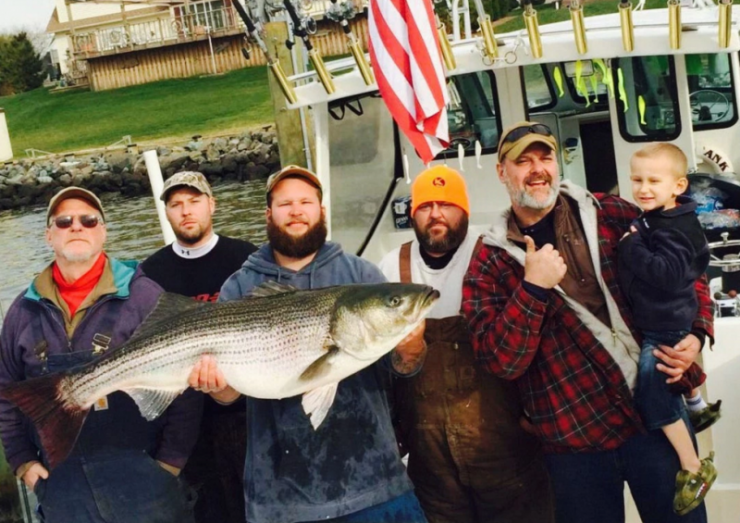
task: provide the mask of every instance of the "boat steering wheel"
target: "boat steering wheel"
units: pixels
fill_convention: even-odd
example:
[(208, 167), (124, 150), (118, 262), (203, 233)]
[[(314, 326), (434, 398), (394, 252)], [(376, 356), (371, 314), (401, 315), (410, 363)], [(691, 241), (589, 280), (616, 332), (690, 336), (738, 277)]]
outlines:
[(731, 105), (727, 96), (718, 91), (709, 89), (702, 89), (691, 93), (689, 99), (692, 112), (692, 123), (716, 123), (722, 121), (727, 115), (731, 108)]

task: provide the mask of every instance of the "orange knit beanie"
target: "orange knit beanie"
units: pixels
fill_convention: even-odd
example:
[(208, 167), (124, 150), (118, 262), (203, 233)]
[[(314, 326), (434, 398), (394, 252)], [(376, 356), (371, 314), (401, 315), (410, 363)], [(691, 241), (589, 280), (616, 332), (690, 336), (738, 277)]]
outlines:
[(460, 173), (444, 165), (437, 165), (424, 171), (414, 180), (411, 190), (412, 207), (411, 212), (412, 218), (420, 205), (430, 202), (445, 202), (454, 204), (463, 209), (469, 217), (470, 213), (466, 183)]

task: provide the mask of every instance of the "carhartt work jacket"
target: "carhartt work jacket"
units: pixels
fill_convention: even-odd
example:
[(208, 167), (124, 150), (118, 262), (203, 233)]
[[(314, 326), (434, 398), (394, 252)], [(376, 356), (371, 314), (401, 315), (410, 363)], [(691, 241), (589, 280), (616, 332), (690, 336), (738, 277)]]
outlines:
[[(138, 270), (136, 262), (122, 262), (109, 257), (103, 278), (112, 276), (113, 292), (103, 296), (88, 308), (83, 319), (75, 329), (72, 338), (68, 339), (61, 310), (37, 292), (35, 282), (13, 302), (7, 313), (0, 338), (0, 388), (10, 383), (38, 376), (46, 372), (49, 358), (74, 353), (93, 353), (93, 337), (98, 334), (109, 336), (111, 349), (121, 346), (133, 333), (155, 306), (162, 289)], [(102, 453), (111, 448), (125, 449), (140, 444), (146, 447), (151, 457), (179, 468), (183, 467), (198, 436), (202, 400), (199, 394), (185, 394), (175, 400), (165, 413), (156, 420), (149, 422), (139, 415), (132, 399), (127, 396), (122, 400), (132, 405), (132, 415), (119, 416), (113, 411), (90, 411), (88, 423), (92, 417), (109, 418), (105, 423), (109, 428), (108, 434), (100, 436), (99, 449)], [(33, 441), (30, 424), (23, 414), (7, 400), (0, 398), (0, 433), (8, 462), (14, 471), (23, 463), (40, 459), (39, 450)], [(133, 434), (146, 437), (136, 439)], [(41, 344), (45, 344), (44, 350), (40, 351)]]

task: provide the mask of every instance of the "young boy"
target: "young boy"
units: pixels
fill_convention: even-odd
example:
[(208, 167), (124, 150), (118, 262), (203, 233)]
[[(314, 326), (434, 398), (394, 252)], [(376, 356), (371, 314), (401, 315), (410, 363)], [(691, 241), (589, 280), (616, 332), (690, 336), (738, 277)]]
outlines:
[(684, 515), (700, 505), (717, 476), (712, 453), (707, 459), (699, 460), (690, 432), (683, 418), (684, 406), (682, 397), (671, 390), (665, 375), (655, 368), (659, 361), (654, 355), (659, 345), (674, 346), (690, 332), (698, 305), (693, 283), (705, 272), (709, 259), (709, 252), (704, 234), (695, 213), (696, 203), (682, 195), (688, 186), (686, 156), (678, 147), (665, 143), (655, 143), (636, 151), (631, 160), (631, 181), (634, 200), (645, 211), (632, 225), (630, 234), (626, 234), (619, 246), (619, 273), (620, 285), (631, 306), (635, 325), (644, 336), (639, 365), (639, 375), (635, 395), (635, 402), (648, 430), (662, 429), (676, 451), (683, 470), (676, 476), (675, 512)]

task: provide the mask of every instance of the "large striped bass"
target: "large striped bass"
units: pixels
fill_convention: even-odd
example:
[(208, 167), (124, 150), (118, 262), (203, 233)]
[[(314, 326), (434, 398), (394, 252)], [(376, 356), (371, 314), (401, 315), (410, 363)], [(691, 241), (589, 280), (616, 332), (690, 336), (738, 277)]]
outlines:
[(72, 449), (90, 409), (98, 400), (115, 391), (123, 391), (132, 397), (147, 420), (156, 419), (188, 386), (188, 377), (194, 365), (206, 354), (214, 357), (228, 384), (241, 393), (255, 398), (280, 399), (303, 394), (303, 406), (315, 429), (322, 422), (333, 402), (338, 382), (373, 363), (390, 351), (420, 323), (439, 297), (438, 291), (423, 285), (393, 283), (346, 285), (308, 291), (300, 291), (274, 283), (269, 283), (255, 289), (255, 297), (221, 303), (204, 303), (173, 294), (164, 293), (147, 319), (124, 345), (85, 365), (69, 370), (19, 382), (4, 388), (0, 394), (16, 405), (35, 425), (51, 468), (65, 459)]

